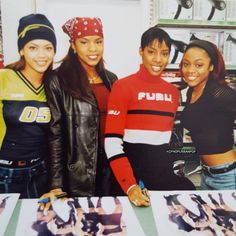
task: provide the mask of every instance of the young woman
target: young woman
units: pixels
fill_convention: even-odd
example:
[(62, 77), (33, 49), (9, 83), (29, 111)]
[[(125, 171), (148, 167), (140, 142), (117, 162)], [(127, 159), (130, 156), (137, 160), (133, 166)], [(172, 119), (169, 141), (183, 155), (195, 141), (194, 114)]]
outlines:
[(47, 156), (47, 129), (50, 118), (50, 112), (46, 102), (43, 81), (47, 73), (51, 70), (53, 59), (56, 49), (56, 39), (53, 26), (45, 16), (41, 14), (31, 14), (21, 18), (19, 22), (18, 33), (18, 48), (20, 55), (19, 61), (9, 65), (0, 71), (0, 167), (0, 193), (21, 193), (20, 198), (34, 198), (38, 197), (47, 190), (47, 181), (46, 170), (44, 161)]
[(42, 197), (59, 195), (65, 191), (72, 197), (77, 196), (109, 195), (109, 169), (103, 147), (104, 137), (104, 129), (107, 107), (107, 100), (112, 84), (117, 78), (115, 75), (104, 68), (103, 57), (104, 43), (102, 25), (100, 18), (77, 17), (69, 20), (63, 25), (64, 32), (69, 35), (71, 44), (68, 54), (57, 71), (48, 81), (46, 88), (48, 103), (51, 110), (52, 118), (50, 124), (49, 146), (50, 152), (50, 160), (49, 167), (51, 176), (50, 181), (51, 191)]
[(201, 188), (213, 190), (224, 189), (236, 189), (236, 154), (233, 149), (234, 141), (233, 130), (236, 108), (236, 92), (222, 82), (224, 82), (226, 72), (223, 58), (216, 46), (208, 41), (200, 40), (195, 40), (188, 45), (185, 51), (180, 67), (184, 80), (190, 88), (187, 93), (187, 103), (182, 114), (182, 122), (184, 127), (190, 131), (192, 140), (201, 159), (203, 169), (201, 183)]
[[(142, 59), (142, 63), (139, 70), (135, 73), (117, 81), (113, 86), (108, 105), (108, 113), (106, 126), (105, 149), (112, 169), (122, 189), (128, 196), (131, 202), (138, 206), (150, 206), (150, 200), (144, 187), (151, 190), (194, 190), (194, 185), (186, 178), (182, 178), (174, 174), (173, 169), (173, 161), (171, 157), (167, 152), (172, 131), (179, 100), (179, 91), (175, 86), (161, 79), (161, 75), (168, 63), (170, 54), (171, 44), (171, 40), (168, 34), (164, 31), (156, 26), (154, 26), (145, 31), (142, 36), (139, 52)], [(141, 183), (140, 179), (144, 182), (145, 186)]]
[(99, 235), (103, 235), (122, 236), (127, 235), (126, 225), (123, 219), (122, 218), (123, 208), (121, 203), (118, 197), (113, 197), (114, 202), (115, 206), (113, 211), (108, 213), (103, 207), (102, 204), (102, 198), (99, 198), (97, 202), (97, 208), (100, 220), (100, 230)]

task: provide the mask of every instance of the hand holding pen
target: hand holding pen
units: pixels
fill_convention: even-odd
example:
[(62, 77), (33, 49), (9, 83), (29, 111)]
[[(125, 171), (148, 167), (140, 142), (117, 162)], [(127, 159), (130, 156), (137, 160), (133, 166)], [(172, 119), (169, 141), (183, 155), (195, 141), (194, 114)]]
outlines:
[(143, 181), (141, 180), (139, 180), (139, 186), (141, 189), (143, 194), (149, 198), (150, 200), (150, 195), (148, 190), (145, 186)]
[(49, 210), (50, 207), (53, 202), (58, 199), (66, 199), (67, 195), (67, 193), (62, 191), (62, 189), (60, 188), (56, 189), (54, 189), (47, 193), (43, 194), (40, 198), (38, 202), (39, 206), (41, 209), (42, 210), (47, 210), (45, 211)]
[(127, 194), (130, 201), (136, 206), (150, 206), (150, 200), (148, 191), (145, 187), (143, 182), (139, 182), (139, 185), (135, 185), (132, 187), (130, 189)]

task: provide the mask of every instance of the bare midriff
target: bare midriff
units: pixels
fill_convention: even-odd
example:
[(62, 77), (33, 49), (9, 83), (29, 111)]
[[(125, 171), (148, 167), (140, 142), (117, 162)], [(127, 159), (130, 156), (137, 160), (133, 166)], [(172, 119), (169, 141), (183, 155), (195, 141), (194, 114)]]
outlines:
[(208, 166), (214, 166), (221, 165), (229, 163), (236, 161), (236, 152), (233, 150), (231, 150), (224, 153), (214, 154), (205, 155), (202, 155), (201, 158), (202, 163)]

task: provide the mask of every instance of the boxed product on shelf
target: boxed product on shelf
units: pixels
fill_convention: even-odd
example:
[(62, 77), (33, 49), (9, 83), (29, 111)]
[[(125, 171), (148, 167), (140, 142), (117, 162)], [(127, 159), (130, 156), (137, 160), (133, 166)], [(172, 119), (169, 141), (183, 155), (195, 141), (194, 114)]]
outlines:
[(179, 71), (164, 71), (161, 76), (161, 78), (170, 83), (176, 83), (181, 82), (181, 78), (180, 73)]
[(193, 20), (200, 20), (219, 21), (225, 21), (226, 17), (226, 8), (227, 2), (224, 0), (194, 0), (193, 11)]
[(223, 50), (223, 54), (226, 66), (227, 65), (236, 65), (236, 56), (235, 58), (236, 52), (236, 31), (230, 30), (228, 30), (224, 32), (224, 37)]
[(206, 40), (211, 42), (218, 46), (219, 46), (219, 42), (220, 32), (223, 30), (219, 30), (209, 31), (209, 29), (191, 29), (190, 32), (190, 37), (189, 39), (190, 41), (196, 39)]
[(226, 21), (236, 22), (236, 1), (234, 0), (227, 0), (226, 9)]
[(192, 40), (197, 39), (207, 40), (217, 45), (220, 49), (222, 52), (222, 45), (220, 45), (220, 38), (222, 33), (222, 29), (216, 29), (209, 31), (209, 29), (183, 28), (163, 28), (166, 30), (173, 40), (177, 41), (175, 46), (174, 43), (171, 48), (170, 57), (170, 67), (171, 69), (171, 65), (178, 65), (180, 62), (182, 58), (184, 49), (187, 44)]
[(179, 19), (183, 20), (183, 19), (187, 20), (191, 20), (192, 19), (193, 7), (193, 0), (160, 0), (159, 3), (159, 18), (164, 19), (172, 19), (176, 20)]
[(172, 39), (177, 41), (175, 45), (173, 44), (171, 48), (170, 57), (170, 64), (179, 64), (182, 58), (184, 48), (183, 47), (184, 44), (188, 44), (189, 42), (189, 33), (190, 33), (189, 29), (179, 29), (167, 28), (169, 29), (165, 29), (168, 33)]

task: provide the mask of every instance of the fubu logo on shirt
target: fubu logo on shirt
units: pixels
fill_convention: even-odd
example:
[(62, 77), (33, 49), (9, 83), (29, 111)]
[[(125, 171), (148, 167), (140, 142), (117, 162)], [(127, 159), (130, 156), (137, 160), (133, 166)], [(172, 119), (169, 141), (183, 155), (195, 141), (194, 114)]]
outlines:
[(157, 93), (143, 92), (139, 92), (138, 95), (138, 100), (148, 100), (163, 101), (172, 102), (172, 96), (171, 94), (163, 93)]
[(108, 113), (108, 115), (119, 115), (120, 113), (120, 111), (114, 110), (109, 110)]

